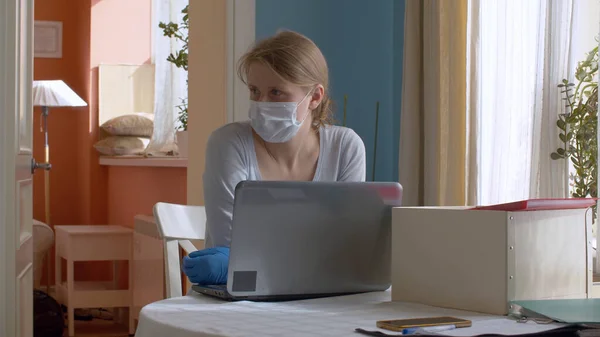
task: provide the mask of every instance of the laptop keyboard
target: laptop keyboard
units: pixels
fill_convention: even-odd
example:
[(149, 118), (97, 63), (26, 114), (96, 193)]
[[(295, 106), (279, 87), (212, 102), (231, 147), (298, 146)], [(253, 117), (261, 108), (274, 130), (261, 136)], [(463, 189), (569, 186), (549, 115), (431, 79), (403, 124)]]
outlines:
[(218, 290), (225, 290), (226, 292), (227, 288), (227, 285), (207, 285), (204, 287)]

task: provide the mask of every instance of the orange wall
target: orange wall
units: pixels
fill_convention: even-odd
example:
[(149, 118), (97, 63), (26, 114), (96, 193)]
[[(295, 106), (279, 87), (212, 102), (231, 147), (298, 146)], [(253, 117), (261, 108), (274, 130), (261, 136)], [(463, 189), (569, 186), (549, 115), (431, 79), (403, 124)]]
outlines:
[[(80, 155), (82, 128), (85, 123), (89, 109), (85, 107), (79, 108), (59, 108), (51, 109), (48, 121), (50, 152), (52, 167), (50, 178), (51, 196), (50, 200), (51, 224), (62, 225), (83, 222), (86, 218), (83, 212), (85, 202), (84, 191), (78, 187), (80, 178), (84, 173)], [(37, 2), (35, 8), (35, 20), (63, 21), (63, 55), (62, 59), (34, 58), (34, 80), (61, 79), (85, 100), (89, 102), (89, 3), (86, 7), (84, 1), (54, 0)], [(44, 173), (38, 169), (34, 177), (34, 218), (44, 222)], [(44, 136), (41, 130), (40, 111), (37, 107), (34, 112), (34, 156), (38, 162), (44, 160)]]
[[(89, 107), (77, 108), (51, 109), (49, 123), (50, 160), (53, 166), (50, 183), (51, 191), (51, 225), (112, 224), (132, 227), (134, 214), (151, 214), (151, 206), (158, 201), (165, 201), (185, 203), (186, 191), (186, 169), (177, 168), (127, 167), (108, 167), (99, 165), (99, 158), (92, 146), (98, 138), (97, 68), (100, 63), (125, 63), (136, 64), (149, 63), (151, 56), (151, 0), (45, 0), (35, 4), (35, 20), (63, 21), (63, 57), (59, 59), (34, 59), (34, 80), (62, 79), (88, 103)], [(34, 178), (34, 218), (44, 222), (44, 187), (43, 172), (37, 172)], [(110, 267), (87, 263), (76, 267), (76, 279), (110, 278)], [(39, 132), (40, 120), (39, 111), (36, 107), (34, 122), (34, 156), (39, 161), (43, 161), (43, 133)], [(51, 284), (55, 278), (51, 274)]]
[[(108, 193), (110, 197), (108, 201), (108, 215), (109, 223), (133, 227), (133, 217), (138, 214), (152, 215), (152, 208), (156, 202), (160, 201), (183, 204), (186, 204), (186, 191), (187, 191), (186, 180), (187, 168), (141, 167), (130, 167), (114, 166), (109, 168), (108, 187)], [(151, 184), (151, 188), (145, 188), (143, 187)], [(129, 207), (120, 207), (124, 204)]]

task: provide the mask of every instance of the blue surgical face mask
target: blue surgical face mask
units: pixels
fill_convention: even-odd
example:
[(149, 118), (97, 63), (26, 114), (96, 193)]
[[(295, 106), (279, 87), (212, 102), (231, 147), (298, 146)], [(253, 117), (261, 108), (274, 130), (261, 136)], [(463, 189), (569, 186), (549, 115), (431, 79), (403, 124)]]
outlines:
[(283, 143), (292, 139), (297, 133), (304, 121), (311, 112), (308, 111), (302, 121), (297, 121), (297, 107), (310, 95), (311, 91), (299, 102), (269, 102), (251, 101), (249, 112), (249, 117), (251, 121), (251, 126), (255, 131), (265, 142), (276, 143)]

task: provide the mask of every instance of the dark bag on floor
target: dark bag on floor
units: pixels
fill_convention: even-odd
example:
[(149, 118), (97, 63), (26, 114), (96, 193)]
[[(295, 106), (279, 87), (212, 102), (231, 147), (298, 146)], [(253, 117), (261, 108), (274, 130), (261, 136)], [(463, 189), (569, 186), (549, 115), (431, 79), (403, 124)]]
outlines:
[(64, 329), (64, 316), (60, 304), (53, 298), (43, 291), (38, 290), (34, 290), (33, 303), (34, 314), (33, 333), (34, 337), (62, 337)]

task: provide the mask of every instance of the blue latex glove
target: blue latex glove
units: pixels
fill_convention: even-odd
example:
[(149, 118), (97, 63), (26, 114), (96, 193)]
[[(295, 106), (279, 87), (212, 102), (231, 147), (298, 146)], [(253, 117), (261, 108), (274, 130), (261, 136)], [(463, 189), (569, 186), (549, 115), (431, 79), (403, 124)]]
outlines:
[(227, 283), (227, 279), (229, 256), (229, 247), (214, 247), (193, 252), (183, 258), (183, 271), (192, 283), (203, 285), (214, 285), (225, 284)]

